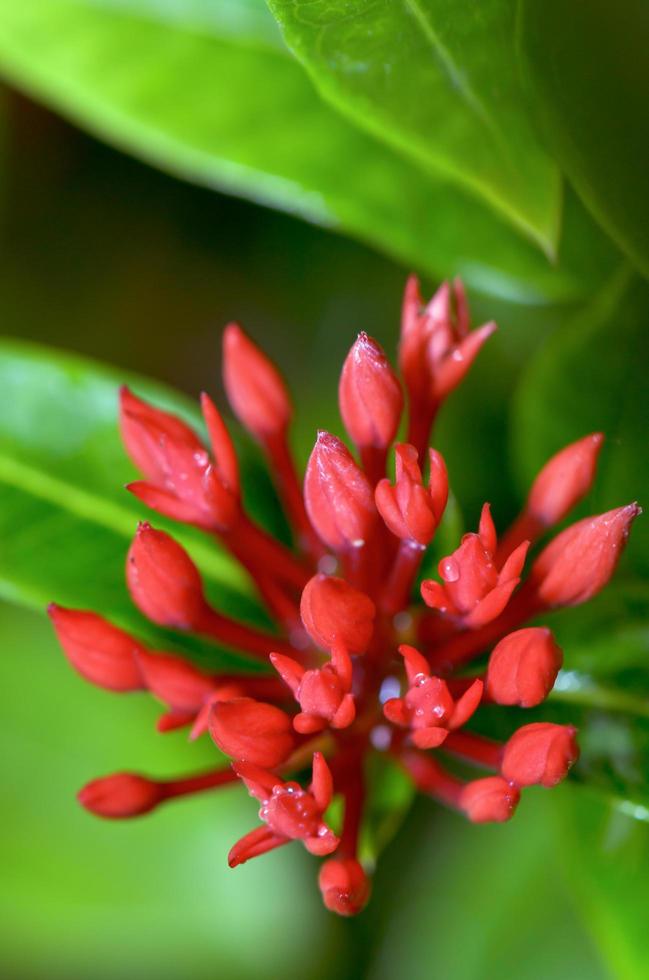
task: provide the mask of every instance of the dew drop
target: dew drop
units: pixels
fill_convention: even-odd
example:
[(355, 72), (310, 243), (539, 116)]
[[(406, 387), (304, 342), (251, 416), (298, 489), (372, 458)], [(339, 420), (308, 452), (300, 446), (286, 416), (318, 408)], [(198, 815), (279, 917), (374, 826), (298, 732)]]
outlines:
[(460, 576), (460, 571), (458, 563), (452, 558), (448, 558), (443, 561), (441, 568), (441, 574), (444, 580), (449, 583), (456, 582)]

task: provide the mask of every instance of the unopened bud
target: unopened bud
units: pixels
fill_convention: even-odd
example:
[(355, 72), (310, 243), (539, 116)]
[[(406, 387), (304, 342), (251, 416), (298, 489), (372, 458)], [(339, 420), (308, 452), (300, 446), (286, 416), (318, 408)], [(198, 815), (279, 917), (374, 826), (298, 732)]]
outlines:
[(470, 782), (463, 789), (460, 795), (459, 803), (460, 807), (471, 821), (478, 823), (508, 821), (513, 815), (519, 802), (520, 794), (518, 789), (499, 776), (491, 776)]
[(403, 404), (403, 398), (399, 382), (380, 345), (365, 333), (360, 333), (345, 361), (339, 382), (339, 399), (341, 415), (347, 431), (358, 448), (372, 447), (384, 450), (391, 444), (398, 428)]
[(370, 882), (361, 864), (354, 858), (347, 859), (330, 859), (324, 862), (319, 873), (318, 882), (325, 906), (328, 910), (343, 916), (352, 916), (358, 914), (366, 905), (370, 895)]
[(300, 611), (303, 623), (312, 640), (323, 649), (330, 650), (338, 643), (352, 653), (362, 653), (367, 649), (373, 633), (375, 613), (375, 605), (368, 596), (349, 585), (344, 579), (318, 574), (309, 581), (302, 592)]
[(543, 701), (552, 689), (563, 660), (562, 652), (549, 628), (533, 627), (516, 631), (503, 638), (492, 651), (489, 661), (486, 682), (487, 695), (496, 703), (508, 705), (517, 705), (528, 708), (537, 705)]
[(263, 442), (284, 432), (290, 422), (292, 411), (289, 395), (284, 381), (274, 364), (246, 334), (238, 324), (232, 323), (226, 327), (223, 337), (223, 379), (228, 399), (235, 414), (252, 435)]
[(157, 698), (170, 706), (177, 712), (198, 712), (205, 701), (214, 692), (215, 684), (213, 679), (203, 674), (194, 666), (179, 658), (169, 655), (157, 654), (141, 651), (137, 657), (147, 689)]
[(147, 778), (134, 773), (122, 772), (91, 781), (80, 791), (77, 798), (83, 807), (97, 816), (109, 819), (121, 819), (142, 815), (154, 809), (164, 797), (163, 788), (157, 783)]
[(568, 527), (549, 543), (536, 560), (530, 574), (530, 585), (534, 586), (540, 603), (547, 608), (576, 605), (588, 601), (608, 583), (614, 572), (629, 535), (631, 524), (641, 511), (636, 502), (596, 516), (586, 518)]
[(200, 573), (184, 549), (167, 533), (154, 529), (147, 523), (141, 523), (128, 554), (126, 566), (127, 583), (133, 600), (138, 607), (151, 621), (166, 627), (184, 629), (195, 627), (200, 623), (207, 608)]
[(334, 551), (344, 551), (364, 545), (372, 529), (376, 516), (372, 489), (366, 477), (357, 465), (345, 445), (333, 435), (320, 431), (309, 460), (305, 476), (304, 493), (307, 512), (314, 529), (326, 545)]
[(135, 657), (145, 649), (131, 636), (95, 613), (64, 608), (52, 603), (47, 610), (60, 643), (67, 657), (75, 669), (87, 680), (100, 687), (115, 691), (129, 691), (141, 689), (145, 686)]
[(542, 722), (526, 725), (517, 730), (505, 745), (501, 769), (503, 777), (519, 786), (539, 784), (551, 788), (565, 778), (570, 768), (579, 757), (579, 749), (575, 739), (576, 731), (574, 727)]
[(565, 447), (548, 461), (537, 476), (532, 486), (526, 506), (526, 512), (544, 526), (551, 526), (560, 522), (577, 503), (589, 492), (595, 476), (597, 461), (603, 440), (602, 433), (593, 433)]
[(271, 770), (286, 760), (293, 750), (295, 743), (290, 717), (280, 709), (270, 704), (244, 697), (214, 703), (209, 714), (208, 727), (210, 735), (219, 748), (233, 759)]

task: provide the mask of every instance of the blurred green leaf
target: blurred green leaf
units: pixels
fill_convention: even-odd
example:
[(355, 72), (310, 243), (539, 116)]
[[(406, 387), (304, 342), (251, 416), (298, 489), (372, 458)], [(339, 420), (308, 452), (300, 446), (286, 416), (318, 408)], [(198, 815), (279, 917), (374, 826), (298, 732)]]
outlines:
[(481, 197), (551, 255), (555, 253), (560, 223), (560, 181), (558, 169), (540, 146), (531, 127), (518, 78), (514, 44), (515, 6), (507, 0), (489, 0), (479, 5), (459, 6), (449, 0), (410, 0), (402, 4), (378, 4), (370, 0), (362, 0), (351, 6), (346, 0), (314, 0), (306, 5), (295, 0), (268, 0), (289, 46), (306, 66), (324, 96), (364, 128), (409, 156), (426, 171), (446, 176)]
[[(277, 40), (275, 26), (260, 0), (249, 0), (241, 8), (232, 0), (223, 5), (195, 1), (184, 5), (144, 0), (32, 0), (27, 5), (7, 2), (0, 4), (0, 66), (9, 79), (108, 141), (174, 174), (341, 229), (436, 277), (459, 273), (478, 290), (528, 303), (576, 299), (616, 261), (606, 240), (572, 202), (568, 202), (561, 265), (554, 266), (470, 195), (438, 174), (427, 174), (348, 122), (319, 98), (302, 69)], [(530, 200), (541, 203), (544, 194), (530, 184)], [(468, 148), (469, 160), (481, 151), (482, 139)], [(428, 106), (428, 100), (417, 94), (416, 103)]]
[[(106, 980), (156, 976), (162, 980), (204, 980), (217, 974), (236, 980), (252, 980), (266, 974), (294, 980), (325, 980), (330, 960), (339, 954), (339, 942), (317, 892), (313, 861), (297, 845), (231, 872), (226, 854), (233, 841), (255, 825), (257, 808), (243, 788), (227, 788), (175, 803), (148, 816), (129, 821), (99, 821), (77, 805), (75, 794), (90, 778), (126, 769), (165, 779), (219, 765), (219, 756), (208, 736), (189, 744), (184, 732), (161, 736), (155, 732), (157, 708), (148, 695), (120, 696), (91, 687), (69, 668), (44, 617), (0, 604), (0, 641), (5, 652), (0, 702), (3, 745), (3, 832), (0, 841), (3, 886), (0, 890), (0, 937), (4, 976), (20, 980), (42, 977), (78, 980), (91, 974)], [(285, 929), (287, 919), (296, 914), (296, 895), (299, 899), (299, 930)]]
[(367, 934), (381, 937), (365, 974), (371, 980), (388, 980), (398, 975), (413, 980), (429, 980), (434, 976), (465, 980), (482, 980), (499, 977), (520, 980), (611, 980), (595, 945), (582, 923), (561, 874), (565, 846), (557, 816), (557, 798), (571, 792), (566, 786), (549, 791), (528, 789), (512, 822), (502, 825), (468, 825), (465, 818), (445, 812), (434, 804), (418, 801), (416, 820), (396, 842), (403, 848), (410, 842), (411, 858), (406, 864), (395, 853), (392, 868), (379, 868), (375, 898), (389, 897), (390, 905), (382, 917), (380, 906)]
[(359, 849), (360, 860), (367, 864), (370, 868), (374, 867), (380, 854), (397, 832), (407, 815), (414, 799), (416, 792), (413, 782), (401, 768), (384, 753), (373, 753), (369, 756), (365, 771), (366, 783), (366, 795), (364, 816)]
[[(6, 340), (0, 344), (0, 389), (3, 393), (3, 411), (0, 418), (0, 595), (41, 609), (50, 600), (72, 605), (90, 607), (157, 643), (202, 655), (211, 664), (233, 662), (233, 657), (189, 638), (153, 628), (130, 603), (124, 581), (124, 559), (139, 517), (143, 516), (143, 507), (122, 488), (134, 476), (133, 469), (121, 445), (117, 427), (117, 394), (120, 383), (129, 382), (136, 392), (177, 413), (201, 429), (200, 417), (187, 400), (161, 386), (62, 352)], [(259, 619), (259, 609), (250, 597), (248, 585), (238, 566), (213, 543), (156, 515), (155, 525), (168, 528), (189, 550), (204, 574), (207, 586), (218, 607), (254, 621)]]
[(646, 974), (646, 888), (644, 875), (638, 871), (645, 868), (649, 859), (649, 826), (586, 794), (563, 794), (563, 806), (559, 812), (563, 849), (562, 875), (574, 893), (581, 920), (617, 980), (636, 980)]
[[(512, 412), (514, 456), (523, 485), (527, 487), (544, 462), (562, 446), (592, 431), (602, 430), (606, 437), (595, 487), (588, 502), (589, 513), (600, 512), (638, 499), (641, 504), (649, 482), (649, 456), (646, 449), (649, 420), (649, 387), (647, 383), (647, 365), (649, 361), (649, 286), (623, 272), (606, 285), (585, 310), (551, 337), (521, 377)], [(634, 524), (623, 565), (642, 571), (649, 569), (649, 522), (641, 516)]]
[(649, 276), (649, 196), (646, 189), (649, 158), (646, 117), (649, 94), (649, 7), (644, 0), (623, 0), (613, 5), (605, 0), (521, 0), (520, 41), (524, 61), (539, 108), (540, 121), (561, 166), (592, 213), (645, 274)]

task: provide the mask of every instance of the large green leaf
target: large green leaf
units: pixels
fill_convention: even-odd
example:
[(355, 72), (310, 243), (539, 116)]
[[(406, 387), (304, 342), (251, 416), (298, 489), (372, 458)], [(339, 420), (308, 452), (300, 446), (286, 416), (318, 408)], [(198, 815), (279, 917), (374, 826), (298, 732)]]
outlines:
[(447, 977), (457, 980), (484, 980), (498, 977), (522, 980), (611, 980), (580, 918), (561, 874), (564, 846), (557, 811), (558, 797), (570, 795), (571, 789), (562, 786), (550, 791), (530, 789), (525, 793), (513, 821), (503, 825), (469, 825), (464, 818), (449, 814), (434, 805), (419, 802), (417, 818), (397, 840), (397, 846), (410, 848), (410, 862), (395, 853), (389, 868), (390, 852), (384, 857), (377, 876), (375, 897), (391, 896), (389, 915), (370, 905), (368, 936), (380, 936), (379, 946), (370, 953), (370, 966), (362, 975), (374, 980), (387, 980), (398, 975), (413, 980)]
[(560, 187), (558, 170), (539, 144), (532, 130), (518, 78), (515, 54), (515, 6), (508, 0), (485, 0), (480, 4), (458, 4), (448, 0), (406, 0), (397, 4), (362, 0), (351, 5), (345, 0), (312, 0), (308, 5), (295, 0), (268, 0), (288, 44), (309, 70), (323, 94), (360, 125), (408, 155), (429, 172), (441, 173), (484, 199), (550, 254), (555, 252), (560, 223)]
[(571, 200), (567, 202), (565, 240), (560, 267), (552, 267), (540, 253), (464, 191), (438, 176), (428, 175), (394, 151), (354, 127), (320, 99), (303, 71), (278, 41), (276, 27), (260, 1), (178, 5), (146, 0), (32, 0), (24, 5), (5, 0), (0, 3), (0, 67), (10, 79), (110, 142), (172, 173), (285, 210), (348, 232), (434, 277), (459, 273), (478, 290), (524, 302), (575, 299), (614, 262), (609, 247)]
[(644, 0), (626, 0), (613, 4), (604, 0), (521, 0), (520, 42), (532, 89), (538, 102), (540, 121), (559, 162), (592, 213), (645, 273), (649, 276), (649, 196), (646, 183), (649, 170), (649, 142), (646, 117), (649, 98), (649, 7)]
[[(122, 488), (135, 474), (122, 448), (117, 429), (117, 394), (119, 383), (128, 382), (135, 390), (161, 406), (171, 408), (199, 427), (200, 421), (188, 401), (160, 386), (67, 354), (7, 340), (0, 345), (0, 389), (4, 398), (0, 421), (0, 595), (42, 609), (49, 600), (93, 608), (153, 641), (201, 655), (212, 663), (233, 659), (212, 647), (152, 628), (130, 603), (124, 581), (124, 559), (138, 520), (146, 510)], [(190, 551), (204, 573), (208, 589), (218, 607), (254, 621), (260, 614), (250, 597), (246, 581), (237, 565), (211, 541), (155, 516), (154, 525), (168, 528)]]

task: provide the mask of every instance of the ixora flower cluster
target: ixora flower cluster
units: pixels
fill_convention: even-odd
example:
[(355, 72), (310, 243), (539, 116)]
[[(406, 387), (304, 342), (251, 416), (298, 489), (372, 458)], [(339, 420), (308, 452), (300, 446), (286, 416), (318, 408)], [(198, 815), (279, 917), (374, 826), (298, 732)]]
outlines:
[[(148, 690), (166, 707), (157, 726), (163, 732), (187, 725), (193, 739), (207, 732), (232, 765), (165, 782), (125, 772), (92, 781), (78, 795), (83, 807), (102, 817), (125, 818), (147, 813), (167, 800), (241, 781), (259, 802), (260, 824), (232, 846), (228, 862), (233, 867), (296, 839), (324, 859), (318, 879), (326, 907), (345, 916), (361, 911), (370, 893), (368, 870), (358, 861), (367, 760), (375, 752), (395, 759), (419, 789), (477, 822), (505, 821), (513, 815), (523, 786), (558, 784), (578, 757), (574, 727), (540, 722), (522, 726), (502, 745), (464, 728), (483, 703), (535, 707), (549, 695), (563, 658), (549, 628), (523, 625), (550, 610), (586, 602), (609, 582), (639, 508), (634, 503), (571, 524), (540, 550), (523, 579), (528, 550), (586, 494), (592, 483), (602, 436), (594, 433), (564, 448), (545, 465), (532, 486), (522, 514), (499, 540), (486, 503), (476, 532), (465, 534), (455, 551), (439, 563), (439, 578), (421, 581), (422, 604), (413, 601), (420, 564), (442, 518), (448, 495), (447, 471), (440, 453), (428, 446), (433, 421), (443, 401), (463, 379), (495, 324), (472, 331), (462, 284), (444, 284), (426, 305), (414, 277), (406, 285), (399, 359), (407, 403), (407, 441), (394, 445), (395, 478), (385, 477), (391, 449), (402, 420), (403, 388), (379, 344), (361, 332), (344, 363), (339, 386), (340, 413), (357, 456), (336, 436), (320, 431), (307, 466), (302, 490), (288, 444), (292, 405), (280, 374), (237, 324), (225, 328), (224, 383), (234, 413), (263, 449), (295, 536), (291, 550), (250, 520), (242, 500), (236, 453), (222, 418), (206, 394), (201, 403), (211, 446), (208, 451), (185, 423), (122, 390), (121, 427), (126, 449), (145, 479), (127, 488), (151, 508), (212, 535), (240, 561), (279, 628), (272, 636), (226, 617), (207, 600), (199, 571), (186, 551), (166, 533), (141, 523), (128, 554), (125, 577), (134, 603), (152, 622), (175, 630), (190, 631), (264, 661), (266, 674), (207, 674), (174, 655), (155, 651), (92, 612), (49, 607), (58, 637), (72, 665), (90, 682), (117, 692)], [(464, 782), (437, 760), (439, 754), (492, 772)], [(335, 794), (342, 801), (340, 827), (330, 828), (327, 811)], [(471, 660), (488, 653), (487, 666), (471, 671)], [(296, 780), (310, 766), (309, 784)]]

